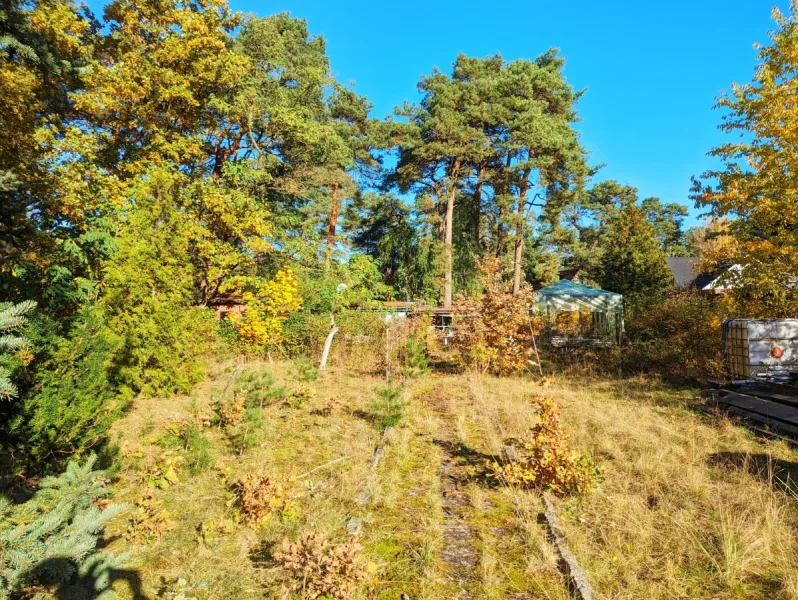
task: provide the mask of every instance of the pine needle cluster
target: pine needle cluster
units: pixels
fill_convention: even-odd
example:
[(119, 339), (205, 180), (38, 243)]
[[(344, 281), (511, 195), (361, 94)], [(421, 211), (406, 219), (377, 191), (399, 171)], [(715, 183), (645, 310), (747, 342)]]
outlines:
[(73, 460), (62, 475), (43, 479), (36, 493), (26, 502), (15, 504), (0, 497), (0, 600), (10, 599), (34, 586), (57, 586), (71, 582), (75, 577), (92, 582), (94, 598), (110, 597), (111, 571), (120, 567), (127, 557), (97, 551), (98, 539), (108, 521), (126, 509), (126, 505), (114, 505), (101, 509), (97, 504), (106, 494), (102, 472), (92, 470), (97, 458), (93, 455), (82, 465)]
[[(23, 337), (14, 334), (26, 321), (24, 315), (34, 309), (37, 303), (31, 301), (26, 301), (16, 304), (5, 302), (0, 304), (0, 353), (25, 345), (28, 341)], [(17, 389), (10, 379), (11, 373), (7, 367), (0, 365), (0, 400), (14, 398), (17, 394)]]

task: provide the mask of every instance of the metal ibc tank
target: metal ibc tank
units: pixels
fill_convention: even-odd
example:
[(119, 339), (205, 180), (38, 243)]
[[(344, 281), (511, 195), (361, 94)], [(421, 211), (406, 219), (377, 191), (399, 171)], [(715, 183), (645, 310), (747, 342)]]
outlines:
[(798, 376), (798, 319), (733, 319), (723, 321), (722, 330), (724, 357), (728, 375), (734, 380), (744, 380), (765, 377), (780, 380), (789, 380)]

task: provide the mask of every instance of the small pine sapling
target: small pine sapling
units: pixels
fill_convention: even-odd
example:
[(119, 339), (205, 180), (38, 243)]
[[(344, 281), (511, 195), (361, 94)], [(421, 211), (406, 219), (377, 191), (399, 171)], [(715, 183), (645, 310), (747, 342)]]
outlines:
[(379, 430), (383, 430), (389, 427), (395, 427), (402, 421), (407, 403), (404, 399), (404, 389), (400, 386), (389, 385), (375, 389), (379, 398), (372, 401), (371, 406), (371, 410), (374, 417), (376, 426)]

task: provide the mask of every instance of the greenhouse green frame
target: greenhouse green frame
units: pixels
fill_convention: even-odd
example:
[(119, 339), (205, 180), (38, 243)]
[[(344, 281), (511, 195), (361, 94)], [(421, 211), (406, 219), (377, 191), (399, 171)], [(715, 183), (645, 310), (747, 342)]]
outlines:
[[(561, 280), (536, 292), (536, 313), (545, 314), (547, 323), (546, 330), (549, 343), (556, 347), (603, 346), (613, 345), (622, 341), (624, 333), (624, 311), (623, 296), (618, 293), (588, 286), (568, 280)], [(576, 312), (587, 311), (593, 313), (593, 333), (589, 336), (577, 336), (557, 335), (552, 328), (553, 317), (559, 312)]]

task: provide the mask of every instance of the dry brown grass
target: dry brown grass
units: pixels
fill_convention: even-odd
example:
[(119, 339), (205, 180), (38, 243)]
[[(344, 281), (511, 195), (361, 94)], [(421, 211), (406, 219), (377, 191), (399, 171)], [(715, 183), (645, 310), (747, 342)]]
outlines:
[[(139, 401), (114, 429), (125, 456), (114, 490), (118, 501), (134, 501), (148, 485), (148, 470), (170, 459), (178, 463), (178, 483), (153, 492), (155, 501), (168, 512), (176, 527), (149, 545), (136, 545), (119, 538), (110, 548), (134, 550), (148, 597), (156, 597), (162, 581), (187, 580), (187, 595), (198, 599), (279, 597), (279, 574), (271, 557), (275, 544), (315, 531), (342, 540), (347, 520), (353, 516), (363, 519), (362, 554), (369, 575), (358, 598), (395, 599), (404, 592), (414, 599), (445, 600), (453, 595), (440, 561), (443, 516), (440, 479), (442, 414), (448, 413), (460, 464), (474, 476), (465, 484), (479, 558), (471, 591), (474, 598), (568, 598), (556, 556), (538, 519), (542, 509), (538, 492), (493, 485), (483, 477), (485, 457), (499, 455), (505, 438), (521, 437), (537, 419), (529, 396), (551, 396), (562, 402), (562, 420), (577, 450), (592, 454), (604, 477), (599, 489), (589, 496), (556, 501), (573, 548), (600, 596), (607, 599), (738, 598), (798, 598), (797, 486), (787, 476), (798, 468), (795, 452), (781, 442), (758, 439), (730, 420), (693, 411), (696, 389), (670, 387), (645, 379), (560, 379), (543, 388), (526, 379), (467, 375), (430, 375), (407, 383), (409, 403), (371, 482), (371, 504), (360, 508), (354, 501), (379, 439), (372, 403), (383, 380), (333, 369), (315, 381), (298, 383), (296, 368), (289, 363), (247, 364), (246, 370), (270, 370), (280, 386), (310, 385), (317, 392), (307, 405), (296, 409), (274, 404), (263, 409), (264, 438), (260, 444), (238, 456), (220, 429), (204, 430), (211, 443), (213, 467), (194, 474), (178, 460), (183, 450), (156, 444), (168, 426), (203, 410), (224, 387), (233, 365), (218, 366), (215, 379), (198, 387), (193, 397)], [(209, 521), (219, 524), (237, 513), (226, 481), (251, 472), (294, 477), (342, 456), (350, 456), (292, 484), (294, 509), (255, 530), (240, 523), (220, 530), (211, 547), (199, 541), (198, 526)], [(122, 533), (127, 523), (119, 522), (109, 534)]]
[(520, 380), (471, 377), (469, 406), (476, 423), (488, 431), (499, 429), (501, 433), (493, 436), (492, 445), (496, 452), (501, 435), (516, 436), (529, 426), (533, 416), (524, 408), (529, 394), (553, 396), (563, 403), (563, 421), (580, 451), (593, 453), (605, 479), (597, 492), (584, 498), (559, 501), (572, 546), (600, 594), (603, 598), (797, 598), (795, 569), (798, 564), (798, 545), (795, 541), (798, 510), (790, 485), (777, 484), (778, 468), (783, 479), (791, 468), (798, 468), (796, 453), (783, 443), (758, 439), (723, 417), (711, 417), (690, 409), (697, 400), (696, 389), (674, 389), (645, 379), (557, 381), (545, 389)]
[[(232, 450), (222, 431), (216, 427), (204, 430), (213, 445), (214, 466), (193, 476), (187, 468), (178, 469), (179, 483), (153, 492), (156, 500), (177, 526), (154, 543), (123, 548), (134, 551), (145, 588), (152, 595), (180, 577), (189, 581), (189, 595), (201, 598), (261, 598), (265, 589), (274, 588), (274, 574), (270, 570), (270, 557), (276, 543), (314, 531), (342, 538), (347, 518), (352, 513), (358, 485), (365, 477), (379, 432), (357, 412), (367, 410), (378, 380), (347, 378), (344, 374), (332, 372), (309, 384), (318, 391), (309, 404), (297, 410), (278, 404), (263, 409), (264, 442), (240, 455)], [(210, 405), (212, 396), (221, 394), (230, 373), (198, 387), (194, 397), (165, 400), (140, 400), (114, 429), (123, 452), (122, 467), (114, 487), (117, 500), (134, 500), (148, 484), (148, 469), (164, 462), (164, 457), (181, 455), (180, 449), (164, 449), (156, 443), (167, 427)], [(284, 477), (298, 476), (342, 456), (351, 457), (293, 482), (291, 495), (295, 506), (288, 520), (277, 516), (258, 530), (238, 522), (230, 533), (221, 533), (214, 548), (199, 543), (198, 527), (209, 520), (220, 522), (238, 515), (228, 483), (249, 472)], [(275, 375), (279, 385), (298, 385), (291, 364), (247, 364), (246, 370), (267, 369)], [(325, 410), (331, 397), (335, 397), (337, 406), (329, 415)], [(120, 551), (126, 544), (120, 539), (111, 546)]]

